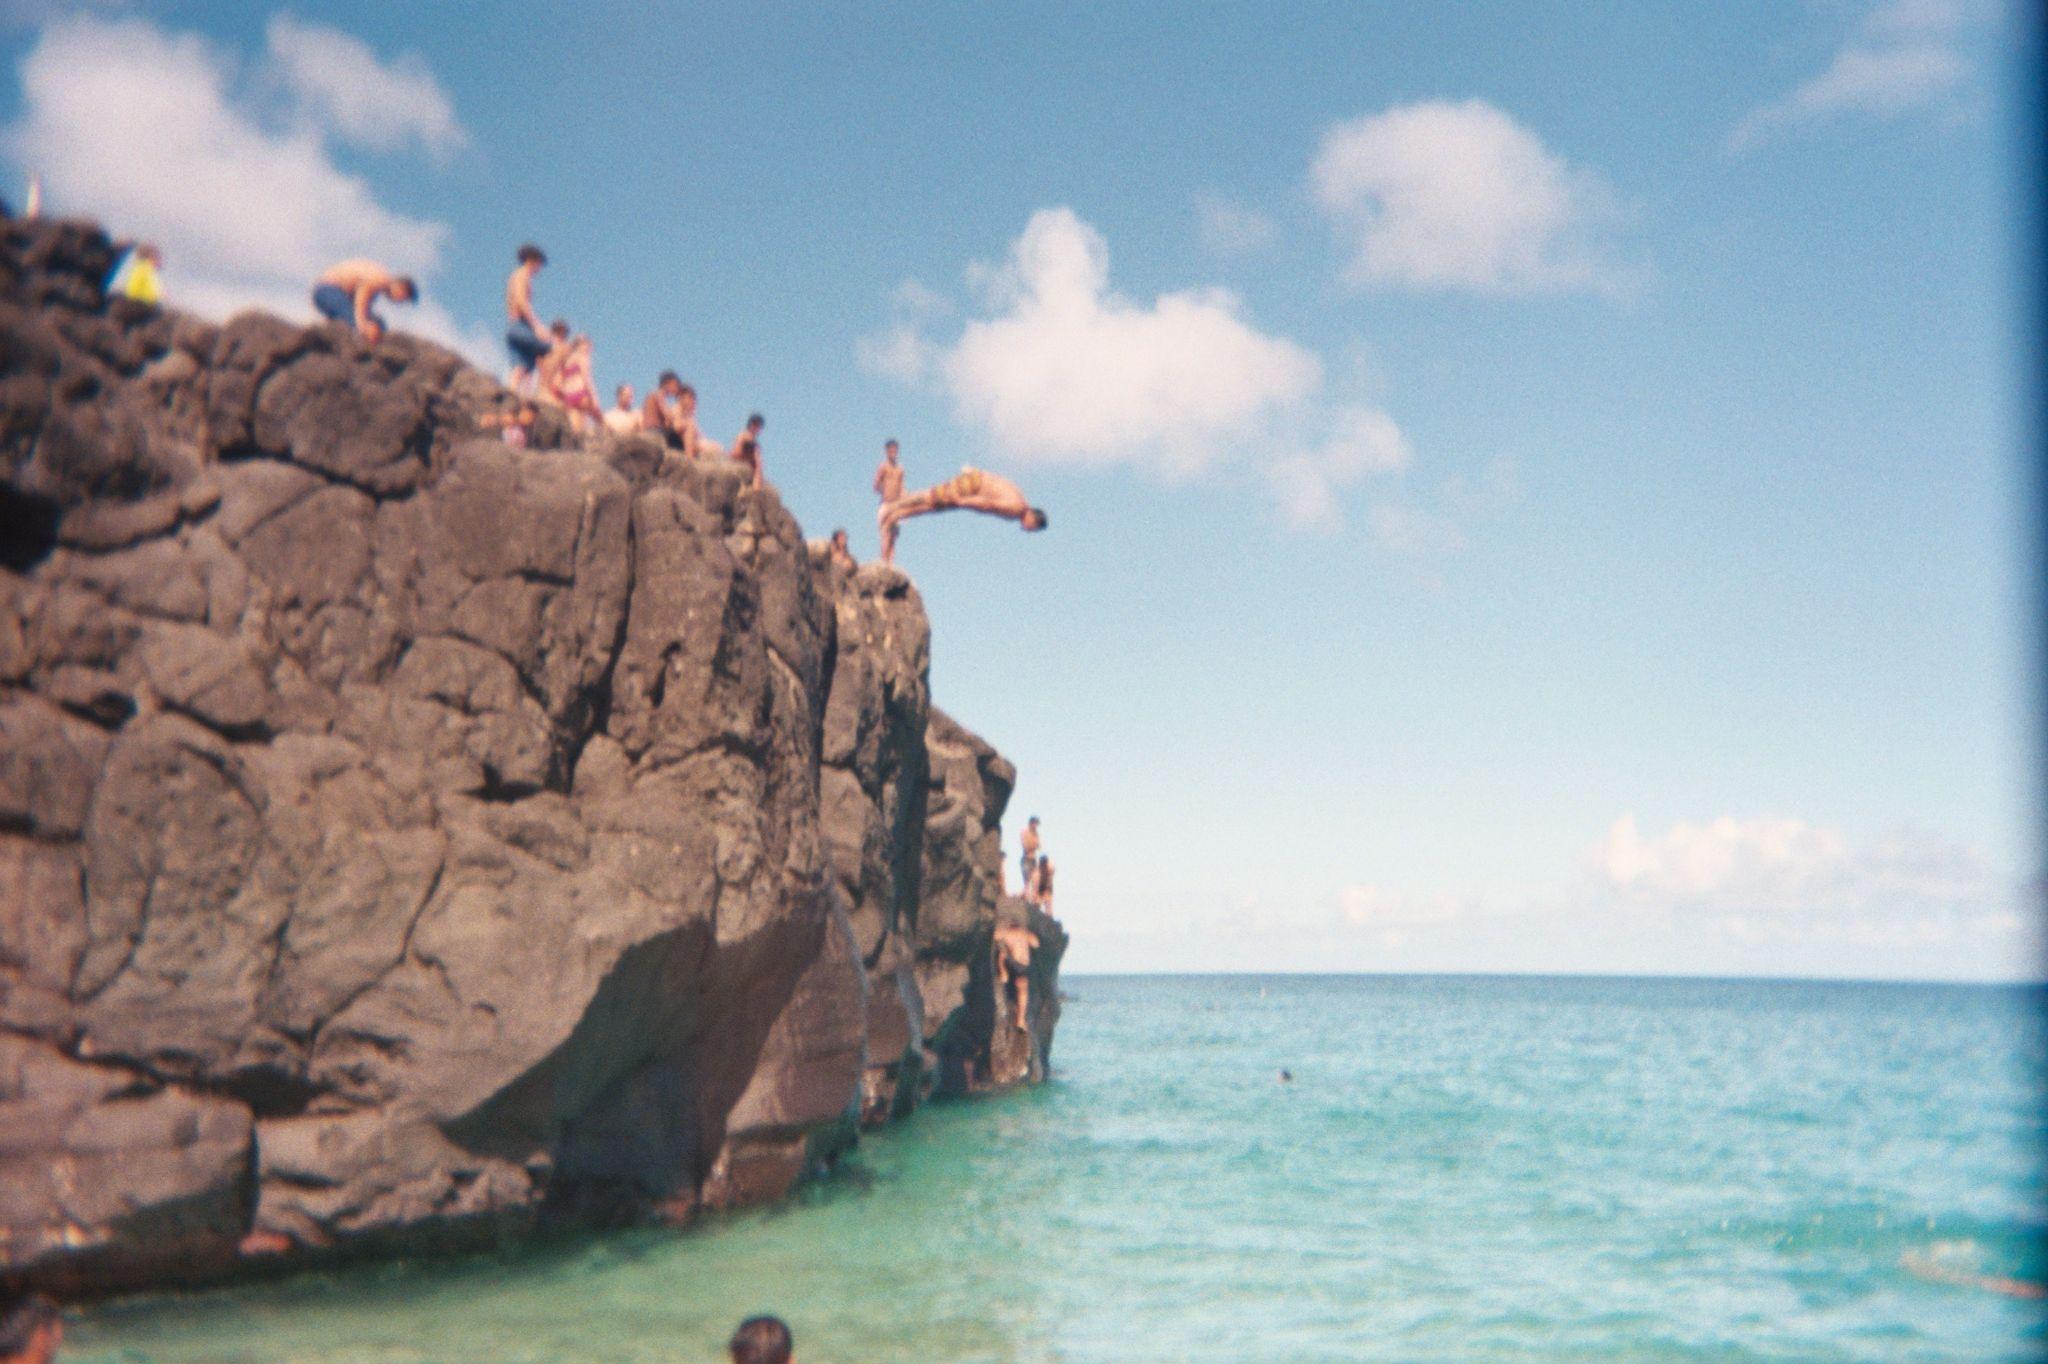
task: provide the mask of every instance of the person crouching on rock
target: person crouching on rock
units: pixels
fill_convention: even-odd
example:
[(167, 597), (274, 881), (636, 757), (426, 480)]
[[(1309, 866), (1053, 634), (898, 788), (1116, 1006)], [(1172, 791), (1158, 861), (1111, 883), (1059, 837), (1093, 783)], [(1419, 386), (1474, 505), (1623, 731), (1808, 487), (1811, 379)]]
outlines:
[(794, 1364), (793, 1337), (789, 1327), (778, 1317), (764, 1315), (750, 1318), (741, 1323), (728, 1344), (729, 1359), (734, 1364)]
[(56, 1358), (63, 1334), (63, 1322), (60, 1312), (48, 1298), (31, 1295), (0, 1306), (0, 1364), (48, 1364)]
[(1019, 1030), (1028, 1031), (1029, 968), (1032, 951), (1040, 945), (1040, 939), (1022, 922), (999, 922), (994, 932), (994, 948), (999, 981), (998, 1013), (1000, 1011), (1002, 995), (1012, 983), (1016, 991), (1015, 1025)]
[(410, 276), (395, 275), (374, 261), (358, 259), (341, 262), (320, 275), (312, 294), (313, 305), (327, 320), (353, 323), (359, 333), (373, 344), (382, 338), (386, 328), (372, 307), (380, 295), (398, 303), (413, 303), (418, 297), (416, 284)]

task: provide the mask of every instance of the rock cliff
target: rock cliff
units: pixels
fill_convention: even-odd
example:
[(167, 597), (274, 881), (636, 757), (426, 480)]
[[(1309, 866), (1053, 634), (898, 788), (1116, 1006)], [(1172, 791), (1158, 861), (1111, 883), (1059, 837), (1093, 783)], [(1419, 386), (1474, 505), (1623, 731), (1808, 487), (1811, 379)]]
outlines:
[(673, 465), (644, 437), (578, 448), (548, 423), (526, 451), (477, 434), (499, 386), (435, 345), (244, 315), (222, 326), (101, 296), (110, 245), (89, 223), (0, 223), (0, 1278), (74, 1293), (231, 1274), (246, 1259), (454, 1243), (539, 1221), (670, 1217), (776, 1197), (871, 1124), (905, 1114), (923, 1098), (1042, 1077), (1053, 1030), (1063, 932), (1038, 914), (1031, 1032), (997, 1026), (989, 940), (1002, 900), (999, 823), (1015, 777), (1005, 759), (929, 703), (927, 618), (909, 579), (881, 565), (846, 572), (809, 545), (777, 497), (722, 467)]

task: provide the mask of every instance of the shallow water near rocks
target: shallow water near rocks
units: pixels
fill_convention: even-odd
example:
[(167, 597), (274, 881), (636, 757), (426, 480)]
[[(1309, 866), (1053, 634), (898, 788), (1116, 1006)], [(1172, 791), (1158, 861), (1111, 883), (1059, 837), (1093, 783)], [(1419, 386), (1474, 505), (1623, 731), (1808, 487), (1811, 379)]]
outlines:
[(772, 1309), (792, 1322), (804, 1362), (887, 1360), (2030, 1359), (2048, 1352), (2048, 1305), (1915, 1278), (1900, 1263), (1912, 1254), (1964, 1272), (2048, 1279), (2041, 992), (2016, 988), (1650, 980), (1379, 977), (1075, 977), (1057, 1041), (1057, 1081), (1029, 1093), (934, 1108), (864, 1142), (853, 1168), (780, 1208), (714, 1220), (686, 1233), (630, 1232), (470, 1259), (379, 1265), (210, 1294), (161, 1296), (98, 1308), (72, 1324), (67, 1361), (634, 1361), (713, 1360), (741, 1316)]

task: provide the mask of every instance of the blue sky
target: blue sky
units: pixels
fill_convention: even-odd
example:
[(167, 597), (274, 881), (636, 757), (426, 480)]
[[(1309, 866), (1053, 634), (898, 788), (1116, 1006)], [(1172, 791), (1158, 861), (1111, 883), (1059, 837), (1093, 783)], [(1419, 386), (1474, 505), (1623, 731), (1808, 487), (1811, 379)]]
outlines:
[(933, 614), (936, 696), (1020, 764), (1018, 806), (1044, 817), (1078, 969), (1572, 970), (2000, 978), (2039, 975), (2027, 487), (2023, 453), (2034, 203), (2020, 175), (2037, 43), (2013, 9), (1943, 0), (1703, 6), (584, 6), (435, 7), (12, 6), (0, 142), (14, 184), (40, 173), (49, 205), (164, 241), (172, 299), (215, 312), (252, 301), (302, 313), (305, 276), (358, 249), (417, 270), (429, 296), (413, 323), (495, 362), (502, 278), (521, 239), (548, 248), (539, 305), (593, 334), (602, 386), (676, 367), (697, 385), (714, 436), (763, 410), (769, 474), (813, 535), (842, 523), (872, 553), (871, 469), (883, 437), (899, 436), (914, 484), (974, 462), (1013, 473), (1054, 518), (1042, 537), (969, 516), (912, 522), (900, 550)]

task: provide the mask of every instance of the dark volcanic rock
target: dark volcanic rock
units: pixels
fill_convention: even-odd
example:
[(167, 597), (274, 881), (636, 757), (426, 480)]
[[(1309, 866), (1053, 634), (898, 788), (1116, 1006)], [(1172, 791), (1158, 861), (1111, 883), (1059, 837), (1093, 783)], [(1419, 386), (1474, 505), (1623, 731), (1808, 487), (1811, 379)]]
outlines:
[(1015, 774), (994, 750), (929, 706), (927, 619), (910, 581), (889, 568), (834, 569), (776, 499), (723, 466), (668, 467), (644, 440), (580, 450), (513, 449), (475, 433), (498, 388), (438, 346), (245, 315), (219, 327), (101, 297), (110, 249), (87, 224), (0, 224), (0, 1239), (0, 1278), (84, 1293), (223, 1273), (249, 1254), (444, 1243), (537, 1218), (671, 1217), (778, 1196), (870, 1122), (902, 1114), (935, 1088), (959, 1093), (1043, 1075), (1065, 935), (1040, 915), (1031, 1033), (998, 1024), (989, 944), (1001, 894), (1000, 820)]

